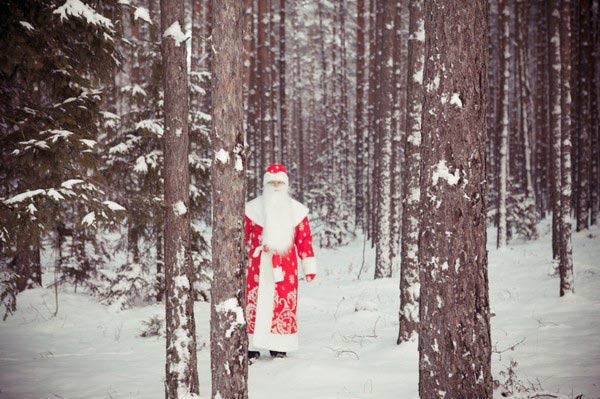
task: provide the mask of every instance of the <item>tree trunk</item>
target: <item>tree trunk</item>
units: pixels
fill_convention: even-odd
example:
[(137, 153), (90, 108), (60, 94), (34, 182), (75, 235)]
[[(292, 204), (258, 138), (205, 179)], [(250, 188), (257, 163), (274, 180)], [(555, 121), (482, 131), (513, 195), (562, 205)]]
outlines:
[(590, 16), (592, 8), (590, 0), (580, 0), (580, 25), (579, 78), (580, 84), (579, 99), (580, 113), (579, 124), (580, 126), (579, 135), (578, 177), (579, 188), (578, 192), (577, 231), (587, 230), (589, 228), (590, 190), (591, 148), (591, 137), (590, 132), (591, 128), (590, 99), (590, 55), (592, 47), (590, 41)]
[(286, 39), (286, 31), (285, 27), (286, 21), (286, 0), (280, 0), (279, 21), (279, 53), (278, 57), (279, 75), (279, 103), (280, 115), (279, 119), (280, 125), (279, 127), (281, 139), (281, 162), (285, 164), (288, 162), (287, 146), (288, 146), (287, 116), (286, 93), (286, 63), (285, 59)]
[(501, 34), (500, 45), (501, 54), (500, 59), (500, 69), (501, 77), (500, 81), (501, 111), (501, 126), (498, 152), (499, 166), (498, 202), (497, 211), (498, 216), (497, 239), (497, 248), (504, 247), (507, 243), (507, 191), (508, 169), (508, 152), (509, 118), (508, 112), (509, 106), (509, 73), (510, 51), (509, 20), (509, 7), (508, 0), (500, 0), (498, 13), (499, 17), (499, 26)]
[(570, 38), (571, 28), (570, 24), (572, 11), (572, 0), (562, 0), (560, 6), (560, 35), (561, 79), (561, 115), (560, 123), (561, 137), (560, 160), (561, 172), (560, 203), (561, 209), (559, 251), (560, 297), (569, 292), (574, 292), (571, 232), (571, 137), (571, 90), (570, 86), (571, 74), (571, 43)]
[(211, 351), (212, 395), (214, 399), (221, 398), (242, 399), (247, 398), (248, 363), (247, 358), (248, 339), (244, 314), (246, 262), (244, 251), (243, 220), (245, 199), (245, 164), (243, 122), (243, 42), (244, 30), (243, 3), (238, 0), (222, 0), (214, 3), (214, 15), (213, 106), (212, 150), (220, 155), (214, 159), (211, 171), (213, 210), (212, 260), (214, 273), (212, 286), (220, 289), (212, 289), (211, 316)]
[(365, 16), (366, 12), (365, 5), (365, 0), (357, 0), (357, 23), (356, 39), (357, 43), (356, 64), (356, 99), (355, 122), (355, 154), (356, 158), (355, 165), (355, 222), (356, 226), (361, 228), (365, 234), (366, 223), (364, 219), (365, 217), (365, 174), (367, 170), (365, 153), (366, 133), (364, 106), (365, 86)]
[[(184, 10), (183, 3), (175, 0), (161, 0), (161, 9), (163, 80), (165, 117), (164, 142), (164, 179), (165, 217), (164, 227), (166, 298), (166, 368), (165, 395), (167, 399), (184, 398), (199, 393), (196, 353), (196, 342), (192, 288), (194, 277), (194, 271), (189, 255), (190, 241), (189, 184), (190, 180), (188, 162), (189, 145), (188, 128), (187, 53), (185, 42), (179, 42), (179, 36), (184, 26)], [(172, 34), (165, 36), (165, 32)]]
[(408, 47), (407, 110), (407, 132), (404, 143), (405, 153), (405, 161), (402, 180), (403, 188), (403, 199), (401, 255), (400, 294), (400, 322), (398, 343), (407, 341), (418, 331), (419, 299), (419, 245), (418, 240), (421, 221), (420, 192), (420, 164), (421, 126), (423, 95), (424, 41), (425, 41), (423, 0), (411, 0), (409, 4), (410, 17)]
[(492, 398), (491, 354), (487, 268), (486, 233), (486, 191), (485, 158), (487, 87), (487, 23), (486, 0), (433, 0), (425, 3), (425, 21), (425, 100), (423, 108), (421, 198), (424, 212), (420, 240), (420, 277), (419, 392), (421, 398)]
[(560, 41), (560, 17), (558, 0), (552, 0), (549, 9), (549, 60), (550, 64), (549, 97), (550, 101), (549, 105), (550, 111), (550, 126), (552, 149), (552, 167), (553, 181), (551, 194), (552, 204), (552, 237), (553, 259), (558, 259), (559, 255), (561, 231), (560, 233), (561, 192), (560, 188), (561, 182), (561, 74)]
[(376, 189), (378, 206), (376, 230), (376, 245), (375, 278), (392, 277), (391, 256), (391, 185), (392, 117), (392, 75), (393, 41), (394, 35), (393, 24), (395, 12), (395, 0), (381, 0), (377, 3), (381, 16), (382, 38), (379, 86), (380, 105), (378, 134), (379, 138), (378, 164), (376, 172), (377, 180)]

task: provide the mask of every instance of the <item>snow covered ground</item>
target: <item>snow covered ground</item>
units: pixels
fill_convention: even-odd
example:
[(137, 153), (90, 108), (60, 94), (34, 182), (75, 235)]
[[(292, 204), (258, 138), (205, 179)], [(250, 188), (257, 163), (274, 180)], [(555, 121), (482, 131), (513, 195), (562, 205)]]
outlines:
[[(367, 248), (361, 279), (357, 279), (362, 260), (362, 240), (357, 240), (345, 248), (316, 251), (321, 269), (316, 281), (310, 284), (301, 281), (299, 302), (300, 350), (283, 359), (271, 359), (266, 352), (259, 361), (250, 367), (250, 397), (254, 399), (275, 398), (418, 398), (418, 358), (416, 342), (397, 346), (398, 278), (372, 281), (374, 252)], [(163, 313), (162, 306), (157, 305), (116, 313), (83, 293), (61, 292), (58, 317), (52, 317), (54, 306), (53, 291), (41, 288), (22, 293), (18, 299), (19, 311), (0, 325), (0, 398), (36, 399), (57, 398), (138, 398), (151, 399), (164, 397), (164, 339), (139, 337), (142, 321)], [(600, 398), (600, 285), (600, 231), (596, 228), (589, 233), (574, 233), (575, 286), (577, 294), (560, 299), (558, 295), (558, 278), (550, 276), (552, 269), (549, 227), (547, 221), (539, 226), (543, 237), (533, 242), (516, 242), (498, 252), (494, 247), (495, 232), (489, 231), (490, 293), (492, 309), (492, 341), (497, 351), (492, 357), (495, 378), (515, 359), (517, 378), (525, 384), (540, 383), (544, 389), (568, 395), (582, 393), (585, 399)], [(201, 397), (210, 397), (210, 372), (208, 343), (209, 307), (207, 303), (196, 303)]]

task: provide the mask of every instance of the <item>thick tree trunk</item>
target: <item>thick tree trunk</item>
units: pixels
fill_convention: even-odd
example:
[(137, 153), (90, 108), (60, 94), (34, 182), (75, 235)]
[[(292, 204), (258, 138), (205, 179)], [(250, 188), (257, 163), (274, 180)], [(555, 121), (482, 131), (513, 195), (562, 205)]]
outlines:
[(243, 221), (245, 198), (245, 164), (243, 122), (244, 115), (243, 102), (243, 40), (244, 30), (243, 3), (238, 0), (221, 0), (214, 3), (214, 16), (213, 105), (212, 150), (216, 154), (211, 171), (213, 210), (212, 260), (214, 273), (213, 287), (220, 287), (212, 290), (211, 317), (211, 351), (212, 395), (214, 399), (222, 398), (247, 399), (248, 364), (247, 357), (248, 339), (244, 314), (246, 262), (244, 251)]
[(376, 230), (376, 243), (375, 278), (391, 277), (392, 273), (391, 256), (391, 185), (392, 117), (392, 75), (393, 39), (394, 35), (393, 26), (395, 11), (395, 2), (391, 0), (379, 0), (378, 5), (382, 20), (382, 50), (380, 67), (380, 86), (379, 90), (380, 102), (380, 113), (378, 133), (379, 139), (378, 151), (377, 180), (376, 189), (378, 206)]
[(487, 23), (486, 0), (433, 0), (426, 2), (425, 13), (426, 48), (424, 85), (426, 89), (423, 109), (421, 199), (424, 211), (420, 241), (420, 317), (419, 340), (420, 364), (419, 392), (421, 398), (492, 398), (490, 319), (487, 272), (485, 143), (487, 94)]
[(560, 6), (560, 45), (561, 67), (561, 116), (560, 123), (561, 137), (560, 160), (561, 172), (560, 203), (561, 209), (559, 251), (560, 297), (569, 292), (574, 292), (571, 230), (571, 142), (572, 138), (571, 121), (571, 90), (570, 86), (571, 76), (571, 43), (570, 38), (571, 28), (570, 24), (572, 11), (572, 0), (562, 0)]
[(175, 0), (161, 0), (161, 15), (164, 104), (165, 112), (164, 147), (164, 176), (165, 220), (164, 227), (166, 298), (166, 375), (165, 388), (166, 398), (186, 398), (190, 395), (199, 393), (196, 353), (196, 342), (192, 288), (194, 277), (194, 270), (189, 256), (190, 240), (189, 186), (190, 180), (188, 162), (189, 145), (188, 128), (187, 52), (185, 42), (181, 40), (184, 24), (184, 10), (183, 3)]
[(419, 299), (419, 245), (418, 240), (421, 221), (420, 192), (420, 166), (421, 126), (423, 95), (424, 41), (425, 41), (423, 0), (411, 0), (409, 4), (410, 17), (408, 47), (407, 106), (407, 132), (404, 144), (405, 152), (405, 161), (402, 178), (403, 192), (402, 234), (401, 243), (400, 308), (400, 322), (398, 344), (408, 340), (418, 331)]

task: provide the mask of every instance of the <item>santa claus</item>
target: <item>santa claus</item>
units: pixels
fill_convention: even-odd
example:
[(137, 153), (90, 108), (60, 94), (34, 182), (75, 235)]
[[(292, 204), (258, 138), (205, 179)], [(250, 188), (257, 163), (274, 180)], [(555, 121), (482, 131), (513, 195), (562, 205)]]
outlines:
[(285, 357), (287, 352), (298, 349), (297, 317), (298, 279), (298, 264), (297, 255), (300, 257), (304, 274), (308, 283), (315, 278), (317, 266), (313, 250), (311, 233), (307, 216), (309, 211), (307, 207), (290, 197), (288, 176), (285, 167), (280, 164), (273, 164), (267, 170), (263, 179), (263, 194), (247, 203), (245, 209), (245, 236), (247, 245), (249, 244), (249, 264), (247, 274), (246, 299), (246, 312), (250, 345), (249, 358), (252, 360), (260, 356), (259, 348), (268, 349), (273, 357)]

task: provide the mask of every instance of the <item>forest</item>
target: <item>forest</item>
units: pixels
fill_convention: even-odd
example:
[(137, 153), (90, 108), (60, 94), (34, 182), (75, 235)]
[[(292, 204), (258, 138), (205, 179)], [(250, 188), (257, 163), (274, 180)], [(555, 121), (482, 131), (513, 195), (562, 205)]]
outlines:
[[(600, 340), (600, 233), (598, 225), (600, 174), (600, 0), (4, 0), (0, 4), (0, 314), (0, 398), (123, 398), (214, 399), (290, 397), (341, 398), (600, 398)], [(268, 226), (288, 223), (265, 205), (263, 223), (256, 220), (249, 201), (262, 198), (267, 205), (270, 176), (283, 175), (290, 194), (306, 212), (293, 225), (291, 288), (293, 336), (300, 335), (300, 347), (282, 351), (274, 344), (254, 359), (260, 299), (252, 303), (252, 267), (261, 264), (255, 284), (276, 286), (275, 307), (283, 286), (265, 278), (263, 258), (277, 259), (267, 246)]]

